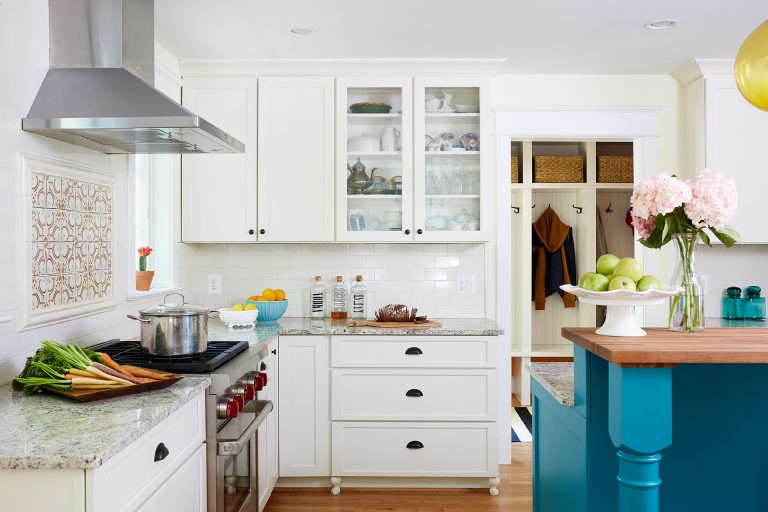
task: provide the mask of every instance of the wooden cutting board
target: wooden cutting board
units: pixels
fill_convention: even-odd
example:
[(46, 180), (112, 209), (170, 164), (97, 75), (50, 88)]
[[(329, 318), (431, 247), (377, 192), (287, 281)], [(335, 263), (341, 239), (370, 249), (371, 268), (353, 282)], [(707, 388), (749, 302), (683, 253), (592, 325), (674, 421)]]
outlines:
[(41, 389), (47, 392), (55, 394), (80, 402), (88, 402), (150, 391), (162, 389), (168, 387), (174, 383), (179, 381), (184, 377), (176, 375), (171, 378), (127, 386), (116, 387), (115, 389), (93, 390), (85, 390), (63, 391), (43, 386)]
[(351, 320), (346, 325), (350, 327), (370, 327), (379, 328), (402, 329), (418, 329), (441, 328), (442, 324), (438, 322), (431, 321), (423, 323), (405, 322), (381, 322), (374, 320)]

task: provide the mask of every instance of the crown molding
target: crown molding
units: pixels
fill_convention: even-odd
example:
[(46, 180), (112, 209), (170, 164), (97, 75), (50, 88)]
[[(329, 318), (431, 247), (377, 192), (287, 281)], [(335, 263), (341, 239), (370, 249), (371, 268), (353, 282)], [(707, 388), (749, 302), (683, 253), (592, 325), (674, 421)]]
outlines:
[(686, 86), (701, 77), (711, 75), (733, 75), (734, 59), (694, 59), (672, 73), (672, 76), (678, 80), (682, 86)]
[(187, 60), (179, 62), (182, 77), (221, 75), (234, 76), (273, 75), (290, 76), (294, 75), (315, 76), (373, 75), (397, 75), (418, 76), (447, 74), (452, 75), (495, 75), (505, 60), (493, 58), (481, 59), (383, 59), (266, 59), (244, 60)]

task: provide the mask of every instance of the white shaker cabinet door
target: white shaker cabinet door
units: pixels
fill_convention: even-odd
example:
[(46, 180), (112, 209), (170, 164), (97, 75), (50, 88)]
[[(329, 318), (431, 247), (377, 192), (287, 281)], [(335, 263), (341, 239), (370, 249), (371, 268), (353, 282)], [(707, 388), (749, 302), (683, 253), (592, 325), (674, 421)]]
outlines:
[(258, 240), (265, 242), (313, 242), (334, 240), (334, 79), (325, 77), (268, 77), (259, 79), (258, 149)]
[(183, 90), (183, 102), (184, 106), (230, 134), (245, 144), (245, 152), (236, 154), (199, 154), (183, 155), (181, 181), (181, 230), (183, 242), (254, 242), (258, 239), (256, 234), (257, 160), (257, 80), (253, 78), (211, 77), (193, 77), (185, 79)]
[(278, 420), (280, 477), (291, 477), (329, 476), (330, 465), (329, 460), (330, 431), (329, 416), (329, 338), (325, 336), (279, 336), (279, 416)]

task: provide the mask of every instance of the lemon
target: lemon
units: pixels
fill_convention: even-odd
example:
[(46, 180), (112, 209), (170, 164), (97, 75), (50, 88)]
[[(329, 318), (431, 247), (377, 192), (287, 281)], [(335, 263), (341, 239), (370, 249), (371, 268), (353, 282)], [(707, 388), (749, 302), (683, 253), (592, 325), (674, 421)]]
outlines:
[(246, 299), (249, 301), (254, 301), (259, 300), (259, 296), (251, 296)]
[(254, 310), (256, 309), (256, 305), (252, 303), (250, 303), (245, 306), (245, 310)]
[(281, 301), (285, 300), (286, 296), (286, 294), (282, 289), (278, 289), (276, 290), (275, 291), (275, 300), (277, 301)]
[(244, 306), (242, 304), (238, 303), (234, 305), (232, 309), (235, 311), (242, 311), (244, 310)]
[(276, 295), (275, 291), (270, 288), (266, 288), (262, 293), (262, 297), (265, 299), (263, 300), (272, 301), (276, 300)]

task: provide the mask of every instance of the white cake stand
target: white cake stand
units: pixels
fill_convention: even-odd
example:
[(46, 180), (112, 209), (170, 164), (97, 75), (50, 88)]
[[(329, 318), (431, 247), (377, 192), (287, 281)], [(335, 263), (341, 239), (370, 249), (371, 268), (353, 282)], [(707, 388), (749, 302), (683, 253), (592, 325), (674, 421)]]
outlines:
[(637, 324), (634, 312), (635, 306), (652, 306), (662, 304), (669, 298), (680, 294), (682, 290), (650, 290), (642, 292), (627, 290), (617, 290), (602, 292), (591, 291), (572, 285), (563, 285), (559, 287), (564, 291), (578, 297), (580, 302), (588, 304), (603, 305), (607, 307), (606, 318), (604, 324), (596, 330), (596, 334), (610, 336), (628, 337), (633, 336), (645, 336), (646, 332)]

